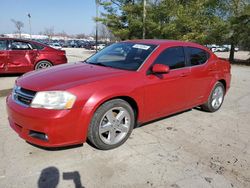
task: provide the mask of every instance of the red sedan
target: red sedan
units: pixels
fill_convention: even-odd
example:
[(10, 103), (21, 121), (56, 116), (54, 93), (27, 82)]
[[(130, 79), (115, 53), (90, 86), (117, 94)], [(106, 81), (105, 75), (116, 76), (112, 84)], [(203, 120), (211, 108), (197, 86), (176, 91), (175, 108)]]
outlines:
[(146, 122), (198, 106), (209, 112), (215, 112), (221, 107), (224, 97), (230, 86), (231, 75), (230, 70), (230, 64), (226, 61), (220, 59), (205, 47), (194, 43), (177, 41), (159, 40), (137, 40), (118, 43), (109, 46), (85, 61), (74, 64), (65, 65), (26, 74), (18, 79), (11, 95), (7, 96), (7, 108), (10, 125), (23, 139), (34, 144), (47, 147), (53, 147), (77, 144), (85, 142), (87, 138), (95, 147), (105, 150), (117, 147), (124, 143), (128, 138), (134, 127)]
[(54, 65), (64, 64), (67, 63), (67, 59), (65, 55), (65, 51), (55, 49), (46, 45), (33, 41), (19, 39), (5, 38), (0, 38), (0, 73), (24, 73), (33, 70), (41, 69), (50, 67)]

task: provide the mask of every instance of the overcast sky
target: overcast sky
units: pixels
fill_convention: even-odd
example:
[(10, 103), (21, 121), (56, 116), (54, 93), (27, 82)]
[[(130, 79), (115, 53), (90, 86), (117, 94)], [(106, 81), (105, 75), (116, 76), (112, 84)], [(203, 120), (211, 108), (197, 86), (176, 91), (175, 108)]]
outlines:
[(22, 29), (24, 33), (29, 33), (29, 25), (27, 13), (31, 13), (32, 34), (37, 34), (42, 31), (44, 31), (44, 28), (49, 28), (53, 26), (55, 32), (60, 32), (64, 31), (70, 34), (75, 34), (82, 33), (89, 34), (93, 32), (95, 23), (94, 24), (93, 18), (95, 15), (95, 0), (0, 0), (0, 34), (12, 33), (16, 30), (13, 23), (10, 20), (13, 19), (24, 22), (24, 28)]

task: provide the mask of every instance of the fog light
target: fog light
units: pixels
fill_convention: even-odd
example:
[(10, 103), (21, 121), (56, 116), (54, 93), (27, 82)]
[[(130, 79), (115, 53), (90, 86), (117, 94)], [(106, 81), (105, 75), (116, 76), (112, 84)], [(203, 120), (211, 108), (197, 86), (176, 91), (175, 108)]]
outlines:
[(39, 139), (44, 141), (48, 141), (48, 135), (47, 135), (44, 133), (31, 130), (29, 132), (29, 136), (31, 136), (31, 137)]

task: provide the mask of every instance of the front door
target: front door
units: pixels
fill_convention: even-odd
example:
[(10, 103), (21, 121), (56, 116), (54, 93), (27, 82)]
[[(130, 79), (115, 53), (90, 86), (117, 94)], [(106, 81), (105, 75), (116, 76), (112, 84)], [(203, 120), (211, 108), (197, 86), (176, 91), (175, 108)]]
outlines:
[(188, 86), (190, 81), (189, 76), (190, 78), (190, 68), (185, 66), (185, 57), (183, 47), (172, 47), (166, 49), (158, 56), (154, 62), (154, 64), (164, 64), (170, 66), (170, 72), (165, 74), (153, 74), (147, 75), (145, 80), (146, 84), (145, 91), (145, 110), (147, 114), (148, 120), (154, 119), (163, 116), (167, 115), (183, 110), (187, 106), (188, 100), (187, 102), (188, 92)]
[(11, 72), (25, 72), (31, 70), (32, 65), (34, 60), (34, 56), (31, 54), (33, 50), (32, 49), (31, 45), (27, 42), (20, 41), (16, 40), (13, 40), (11, 43), (9, 53), (8, 71)]

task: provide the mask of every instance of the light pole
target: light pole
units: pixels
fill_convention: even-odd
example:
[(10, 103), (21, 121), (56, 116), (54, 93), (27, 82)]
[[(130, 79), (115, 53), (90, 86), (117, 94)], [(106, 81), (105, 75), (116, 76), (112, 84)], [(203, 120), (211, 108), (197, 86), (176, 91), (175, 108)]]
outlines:
[(145, 27), (146, 23), (145, 25), (146, 17), (146, 0), (143, 0), (143, 33), (142, 38), (145, 39), (145, 31), (146, 33), (145, 29), (146, 31)]
[(32, 39), (31, 28), (31, 14), (29, 12), (27, 15), (29, 19), (29, 25), (30, 35), (30, 39)]
[(98, 39), (98, 19), (99, 11), (98, 13), (99, 9), (98, 11), (99, 7), (99, 0), (96, 0), (96, 34), (95, 38), (96, 52), (98, 51), (97, 47)]

